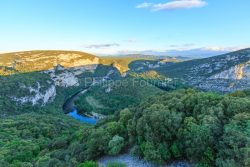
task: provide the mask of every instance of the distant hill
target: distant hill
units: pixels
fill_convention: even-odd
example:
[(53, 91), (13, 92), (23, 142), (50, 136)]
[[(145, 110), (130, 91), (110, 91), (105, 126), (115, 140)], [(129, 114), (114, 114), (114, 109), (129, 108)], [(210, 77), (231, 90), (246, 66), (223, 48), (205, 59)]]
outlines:
[(159, 72), (170, 77), (174, 77), (181, 78), (188, 84), (194, 86), (207, 90), (224, 91), (226, 92), (235, 90), (248, 88), (250, 85), (250, 48), (241, 50), (225, 54), (208, 58), (192, 60), (183, 62), (165, 65), (160, 66), (157, 70)]
[(187, 85), (196, 87), (205, 90), (223, 92), (231, 92), (237, 90), (241, 90), (245, 89), (250, 88), (250, 49), (249, 48), (212, 57), (200, 59), (196, 59), (183, 61), (178, 60), (173, 62), (174, 58), (159, 59), (143, 60), (138, 60), (134, 61), (129, 64), (130, 71), (135, 72), (143, 72), (147, 71), (154, 70), (168, 78), (175, 78), (180, 79)]
[(130, 51), (124, 52), (121, 54), (126, 55), (137, 55), (135, 54), (142, 55), (149, 55), (158, 56), (162, 56), (177, 57), (175, 58), (181, 57), (185, 57), (190, 59), (205, 58), (223, 54), (228, 53), (232, 51), (232, 49), (226, 48), (222, 49), (218, 48), (200, 47), (202, 48), (186, 49), (182, 49), (174, 48), (161, 51), (153, 50), (135, 51)]
[(174, 57), (165, 55), (157, 55), (141, 54), (128, 54), (126, 55), (111, 56), (113, 57), (128, 58), (137, 58), (152, 59), (171, 59), (180, 61), (185, 60), (190, 60), (190, 58), (188, 57), (178, 56)]
[(0, 54), (0, 74), (2, 75), (6, 75), (19, 72), (21, 73), (48, 70), (53, 68), (58, 65), (60, 65), (68, 68), (69, 67), (73, 67), (92, 64), (99, 64), (100, 60), (99, 58), (93, 55), (86, 53), (82, 52), (70, 51), (58, 51), (54, 50), (56, 51), (35, 51), (17, 52), (4, 54)]
[[(184, 61), (170, 57), (164, 57), (164, 59), (158, 59), (153, 57), (147, 57), (139, 55), (135, 56), (129, 55), (121, 57), (98, 57), (84, 52), (66, 51), (36, 51), (20, 52), (1, 54), (0, 57), (0, 86), (7, 88), (1, 90), (0, 93), (4, 94), (8, 97), (10, 106), (12, 105), (12, 101), (22, 104), (45, 105), (49, 104), (54, 101), (60, 105), (64, 99), (78, 90), (86, 86), (86, 78), (104, 77), (111, 73), (114, 80), (128, 77), (132, 74), (136, 73), (140, 74), (149, 71), (153, 71), (170, 80), (176, 80), (186, 85), (204, 90), (223, 92), (230, 92), (250, 88), (250, 49), (244, 49), (238, 51), (208, 58)], [(9, 91), (18, 89), (19, 92)], [(9, 77), (1, 77), (4, 75), (9, 75)], [(24, 73), (28, 75), (19, 75)], [(20, 74), (18, 75), (10, 75), (10, 74)], [(4, 97), (3, 101), (7, 101)]]
[(45, 50), (39, 50), (35, 51), (29, 51), (0, 54), (0, 75), (8, 75), (18, 73), (25, 73), (29, 72), (42, 71), (52, 69), (58, 65), (62, 66), (66, 68), (77, 67), (88, 65), (97, 65), (99, 64), (113, 66), (117, 68), (122, 74), (130, 70), (129, 65), (133, 62), (139, 60), (160, 60), (163, 62), (179, 62), (184, 61), (189, 59), (185, 57), (179, 57), (159, 56), (149, 55), (133, 54), (117, 56), (108, 56), (98, 57), (98, 56), (83, 52), (75, 51), (50, 50), (47, 51)]
[[(122, 73), (123, 73), (129, 70), (129, 64), (134, 61), (138, 60), (153, 59), (160, 59), (160, 57), (150, 56), (151, 57), (143, 56), (120, 56), (104, 57), (100, 57), (90, 54), (84, 52), (72, 51), (51, 50), (49, 51), (40, 50), (34, 51), (14, 52), (12, 53), (0, 54), (0, 75), (8, 75), (16, 73), (24, 73), (38, 71), (42, 71), (52, 69), (57, 66), (60, 65), (66, 68), (77, 67), (88, 65), (96, 65), (100, 64), (107, 65), (111, 65), (115, 67)], [(169, 61), (177, 61), (173, 59)]]
[(180, 62), (188, 60), (190, 60), (189, 58), (185, 57), (178, 57), (160, 56), (149, 55), (135, 54), (128, 54), (128, 55), (110, 56), (104, 56), (99, 58), (101, 58), (100, 63), (106, 65), (114, 65), (119, 71), (123, 73), (128, 71), (131, 70), (130, 66), (133, 62), (138, 61), (148, 61), (173, 62)]

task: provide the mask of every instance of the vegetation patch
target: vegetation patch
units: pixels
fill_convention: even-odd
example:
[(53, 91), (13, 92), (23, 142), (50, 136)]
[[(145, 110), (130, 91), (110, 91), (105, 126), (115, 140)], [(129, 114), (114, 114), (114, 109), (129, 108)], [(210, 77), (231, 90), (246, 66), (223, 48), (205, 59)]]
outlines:
[[(134, 105), (139, 103), (144, 99), (146, 99), (158, 93), (162, 92), (162, 90), (146, 82), (140, 80), (136, 80), (131, 78), (125, 78), (125, 79), (114, 81), (109, 82), (95, 86), (89, 90), (89, 92), (78, 98), (75, 103), (80, 112), (86, 112), (88, 113), (95, 112), (107, 115), (113, 114), (116, 111), (118, 111), (131, 105)], [(98, 100), (98, 104), (100, 104), (105, 107), (102, 107), (101, 109), (100, 105), (93, 104), (93, 101), (89, 101), (88, 97), (93, 97)]]

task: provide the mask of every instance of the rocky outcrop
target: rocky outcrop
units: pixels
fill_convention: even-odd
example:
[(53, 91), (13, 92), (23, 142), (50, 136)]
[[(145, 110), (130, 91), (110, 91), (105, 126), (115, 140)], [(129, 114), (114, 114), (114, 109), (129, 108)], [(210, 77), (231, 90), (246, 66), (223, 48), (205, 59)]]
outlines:
[(192, 85), (205, 90), (224, 92), (232, 92), (238, 90), (250, 89), (250, 61), (247, 61), (249, 62), (239, 64), (231, 67), (228, 69), (212, 75), (212, 76), (207, 78), (205, 77), (195, 77), (189, 78), (188, 82), (186, 83), (190, 83)]
[(225, 79), (242, 80), (250, 80), (250, 62), (248, 62), (244, 64), (240, 64), (230, 68), (230, 69), (223, 71), (210, 77), (210, 79)]
[(188, 85), (209, 91), (227, 92), (231, 92), (237, 90), (250, 89), (250, 49), (244, 49), (226, 54), (208, 58), (194, 60), (178, 63), (162, 68), (159, 70), (166, 75), (170, 75), (172, 77), (176, 77), (181, 79)]
[(77, 77), (72, 73), (68, 71), (63, 72), (57, 75), (56, 75), (54, 70), (53, 70), (49, 72), (49, 74), (51, 78), (54, 82), (55, 85), (57, 86), (64, 87), (79, 86), (79, 81)]
[(52, 85), (45, 90), (41, 90), (41, 87), (39, 82), (37, 82), (37, 87), (27, 87), (29, 88), (24, 87), (21, 89), (28, 89), (29, 93), (28, 95), (21, 97), (14, 97), (16, 96), (11, 97), (12, 100), (19, 103), (23, 104), (27, 103), (31, 103), (32, 105), (36, 105), (38, 104), (42, 106), (44, 106), (50, 102), (52, 102), (56, 96), (56, 89), (55, 85)]
[(61, 66), (56, 66), (55, 68), (50, 70), (44, 71), (44, 73), (49, 74), (50, 78), (53, 80), (55, 85), (61, 87), (66, 87), (79, 86), (80, 84), (80, 82), (78, 76), (82, 74), (87, 71), (92, 72), (94, 72), (97, 67), (97, 65), (95, 64), (93, 65), (89, 65), (77, 67), (70, 68), (66, 68), (60, 65)]

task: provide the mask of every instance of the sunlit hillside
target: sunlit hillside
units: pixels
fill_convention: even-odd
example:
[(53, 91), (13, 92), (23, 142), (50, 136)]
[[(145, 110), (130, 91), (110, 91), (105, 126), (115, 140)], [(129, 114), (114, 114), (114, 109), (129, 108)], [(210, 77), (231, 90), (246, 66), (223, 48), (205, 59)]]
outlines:
[(53, 68), (58, 65), (63, 66), (67, 68), (88, 65), (99, 64), (108, 65), (112, 65), (118, 69), (122, 73), (123, 73), (129, 70), (128, 66), (132, 61), (145, 59), (146, 58), (135, 57), (137, 58), (129, 57), (100, 57), (90, 54), (84, 52), (72, 51), (64, 51), (54, 50), (52, 51), (33, 51), (17, 52), (2, 54), (0, 54), (0, 75), (8, 75), (16, 73), (22, 73), (38, 71), (48, 70)]
[(28, 51), (26, 52), (19, 52), (3, 54), (0, 55), (0, 65), (1, 69), (0, 71), (1, 75), (6, 75), (14, 73), (21, 72), (21, 73), (39, 71), (51, 69), (57, 65), (61, 65), (65, 67), (72, 67), (93, 64), (99, 64), (99, 58), (93, 55), (86, 53), (82, 52), (70, 51)]
[(137, 57), (102, 57), (100, 61), (102, 63), (100, 64), (107, 65), (112, 65), (118, 69), (121, 73), (123, 73), (129, 70), (129, 64), (134, 61), (139, 60), (149, 60), (153, 58), (145, 58), (141, 57), (143, 58)]

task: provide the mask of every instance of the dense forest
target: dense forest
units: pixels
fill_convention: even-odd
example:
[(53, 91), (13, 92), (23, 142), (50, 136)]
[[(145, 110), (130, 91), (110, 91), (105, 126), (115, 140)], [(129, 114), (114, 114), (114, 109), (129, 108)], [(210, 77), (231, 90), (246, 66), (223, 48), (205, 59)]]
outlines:
[[(210, 166), (229, 167), (250, 166), (250, 91), (239, 91), (225, 95), (207, 92), (202, 92), (191, 89), (181, 89), (174, 91), (160, 93), (142, 102), (138, 105), (116, 111), (114, 114), (98, 122), (97, 126), (88, 126), (73, 120), (62, 114), (54, 115), (42, 112), (36, 113), (29, 113), (8, 117), (8, 119), (1, 119), (0, 126), (0, 144), (1, 148), (0, 153), (0, 165), (5, 166), (17, 167), (30, 166), (97, 166), (96, 160), (105, 155), (116, 155), (125, 152), (129, 152), (133, 155), (141, 157), (156, 164), (163, 164), (175, 160), (181, 160), (185, 159), (195, 166)], [(112, 163), (108, 166), (125, 166), (122, 164)]]
[(94, 86), (85, 94), (79, 97), (75, 102), (77, 108), (80, 113), (89, 113), (93, 112), (102, 114), (107, 115), (111, 115), (120, 110), (129, 106), (138, 104), (142, 101), (148, 98), (148, 97), (156, 95), (158, 93), (162, 92), (162, 90), (158, 88), (153, 85), (146, 82), (146, 81), (142, 83), (139, 78), (135, 79), (129, 77), (124, 79), (115, 81), (106, 82), (102, 84)]

